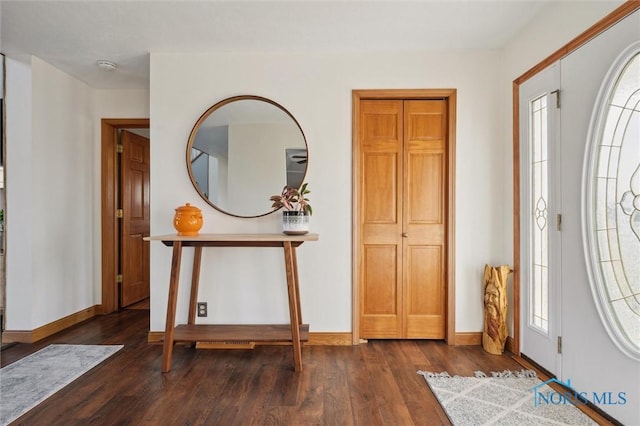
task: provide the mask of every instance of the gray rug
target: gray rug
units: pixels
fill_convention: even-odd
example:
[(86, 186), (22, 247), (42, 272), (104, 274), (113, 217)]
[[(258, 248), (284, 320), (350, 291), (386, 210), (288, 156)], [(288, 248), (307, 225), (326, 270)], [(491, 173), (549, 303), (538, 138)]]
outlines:
[[(504, 371), (506, 372), (492, 373), (493, 377), (487, 377), (483, 372), (476, 372), (476, 377), (449, 376), (447, 372), (437, 373), (418, 371), (425, 379), (454, 426), (494, 425), (533, 426), (572, 425), (598, 425), (571, 403), (546, 403), (544, 399), (536, 398), (536, 394), (549, 395), (556, 392), (544, 383), (530, 369), (517, 372)], [(559, 402), (556, 397), (552, 401)]]
[(4, 426), (16, 419), (121, 349), (124, 345), (62, 345), (54, 344), (46, 347), (1, 369), (0, 370), (0, 425)]

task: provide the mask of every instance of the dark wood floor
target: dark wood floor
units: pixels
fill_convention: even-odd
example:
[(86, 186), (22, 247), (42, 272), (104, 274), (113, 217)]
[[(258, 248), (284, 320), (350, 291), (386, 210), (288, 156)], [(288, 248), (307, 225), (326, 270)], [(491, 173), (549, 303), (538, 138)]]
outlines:
[(162, 346), (147, 344), (148, 310), (125, 310), (114, 314), (98, 317), (34, 344), (18, 344), (1, 351), (1, 365), (5, 366), (52, 343), (83, 344), (125, 344), (122, 350), (17, 420), (13, 424), (36, 425), (279, 425), (444, 425), (450, 424), (422, 377), (416, 373), (419, 369), (471, 376), (475, 370), (492, 371), (522, 368), (507, 354), (501, 356), (489, 355), (478, 346), (451, 347), (439, 341), (374, 341), (354, 347), (307, 346), (303, 350), (303, 373), (293, 372), (291, 348), (286, 346), (258, 346), (252, 350), (196, 350), (178, 345), (174, 351), (172, 372), (165, 374), (160, 373)]

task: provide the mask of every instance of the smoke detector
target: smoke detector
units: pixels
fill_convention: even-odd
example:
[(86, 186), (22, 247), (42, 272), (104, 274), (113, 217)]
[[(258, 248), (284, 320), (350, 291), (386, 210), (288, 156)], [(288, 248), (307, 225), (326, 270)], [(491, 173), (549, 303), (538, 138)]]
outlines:
[(113, 71), (117, 69), (117, 64), (114, 62), (106, 60), (98, 60), (97, 62), (97, 66), (102, 69), (105, 70), (109, 71)]

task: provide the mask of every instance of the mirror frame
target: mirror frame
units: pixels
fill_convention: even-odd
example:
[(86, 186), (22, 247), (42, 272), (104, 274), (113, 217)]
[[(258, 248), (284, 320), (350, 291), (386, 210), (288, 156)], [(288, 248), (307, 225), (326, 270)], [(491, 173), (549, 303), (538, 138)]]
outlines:
[[(213, 113), (224, 106), (233, 102), (244, 100), (252, 100), (264, 102), (272, 105), (281, 110), (291, 118), (301, 133), (307, 153), (307, 164), (301, 181), (301, 185), (304, 183), (308, 169), (308, 163), (309, 151), (306, 136), (302, 128), (297, 120), (288, 110), (278, 103), (270, 99), (264, 97), (253, 95), (238, 95), (221, 100), (206, 110), (199, 118), (194, 125), (189, 136), (186, 151), (186, 162), (188, 175), (193, 186), (203, 200), (209, 205), (220, 212), (230, 216), (241, 218), (255, 218), (265, 216), (270, 214), (280, 209), (273, 209), (261, 214), (248, 216), (236, 214), (225, 210), (211, 202), (198, 185), (194, 177), (191, 165), (191, 151), (197, 134), (203, 122)], [(272, 194), (265, 194), (265, 199), (268, 203), (269, 198)]]

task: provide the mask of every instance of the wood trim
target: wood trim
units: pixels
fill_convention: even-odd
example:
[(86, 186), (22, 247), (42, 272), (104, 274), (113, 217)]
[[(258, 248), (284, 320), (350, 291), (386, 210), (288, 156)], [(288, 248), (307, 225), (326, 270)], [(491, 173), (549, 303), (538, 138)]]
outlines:
[(449, 127), (448, 131), (449, 135), (448, 146), (448, 193), (447, 208), (448, 212), (447, 223), (447, 242), (448, 246), (447, 257), (447, 265), (448, 269), (447, 274), (447, 313), (446, 340), (449, 345), (457, 345), (457, 339), (455, 329), (455, 186), (456, 182), (455, 175), (456, 170), (455, 166), (457, 113), (457, 92), (454, 88), (448, 95), (448, 111)]
[(2, 343), (9, 343), (13, 342), (24, 343), (34, 343), (93, 317), (100, 313), (100, 305), (96, 305), (87, 308), (30, 331), (17, 331), (5, 330), (2, 334)]
[(6, 330), (2, 332), (2, 344), (9, 343), (34, 343), (33, 337), (31, 331), (16, 331)]
[(360, 145), (358, 141), (360, 124), (360, 104), (361, 96), (364, 91), (354, 91), (352, 93), (352, 222), (351, 228), (352, 230), (352, 275), (352, 344), (357, 346), (360, 342), (360, 323), (359, 319), (360, 301), (360, 279), (361, 259), (359, 247), (360, 236), (359, 217), (360, 216), (358, 183), (361, 171), (360, 168)]
[(333, 346), (352, 346), (352, 333), (348, 332), (341, 333), (321, 332), (309, 332), (309, 339), (306, 345)]
[(519, 85), (513, 82), (513, 127), (512, 131), (513, 143), (513, 153), (512, 157), (513, 165), (513, 207), (514, 211), (513, 222), (513, 275), (512, 279), (513, 291), (513, 304), (514, 308), (513, 319), (513, 347), (512, 353), (516, 354), (520, 354), (520, 257), (521, 253), (520, 246), (520, 163), (519, 134), (520, 130), (519, 119)]
[(117, 169), (117, 155), (116, 151), (117, 139), (117, 130), (124, 128), (148, 128), (151, 120), (144, 118), (132, 119), (101, 119), (101, 235), (102, 277), (102, 297), (101, 314), (113, 313), (118, 307), (118, 289), (116, 281), (117, 267), (118, 234), (117, 221), (115, 215), (118, 194), (117, 187), (118, 182)]
[(511, 352), (512, 354), (516, 352), (514, 352), (514, 347), (515, 341), (512, 336), (508, 336), (506, 340), (505, 349), (507, 351)]
[(513, 287), (514, 302), (513, 353), (519, 356), (520, 352), (520, 231), (520, 194), (519, 189), (520, 181), (519, 176), (520, 172), (519, 153), (519, 86), (523, 83), (559, 60), (568, 55), (629, 15), (640, 9), (640, 0), (628, 0), (627, 1), (572, 40), (514, 80), (512, 85), (513, 93), (513, 191), (513, 230), (514, 234), (513, 245), (514, 266)]
[(448, 249), (447, 254), (447, 320), (445, 340), (449, 345), (456, 345), (455, 320), (455, 160), (457, 109), (457, 89), (450, 88), (438, 89), (360, 89), (352, 91), (352, 345), (360, 345), (359, 309), (360, 303), (359, 292), (360, 276), (359, 272), (361, 259), (359, 247), (360, 238), (359, 227), (359, 179), (360, 173), (359, 160), (360, 156), (359, 141), (359, 127), (360, 101), (364, 99), (447, 99), (448, 129), (448, 162), (447, 238)]
[(640, 8), (640, 0), (627, 0), (626, 2), (597, 22), (582, 33), (547, 57), (516, 79), (513, 83), (521, 84), (554, 63), (571, 53), (626, 17)]
[(448, 98), (456, 93), (456, 89), (448, 88), (442, 89), (361, 89), (352, 90), (352, 99), (405, 99), (425, 99)]
[(109, 313), (115, 310), (117, 295), (116, 277), (117, 271), (116, 243), (117, 231), (115, 212), (117, 207), (116, 194), (117, 179), (116, 172), (117, 165), (116, 146), (116, 128), (106, 122), (108, 120), (102, 120), (101, 127), (101, 210), (101, 237), (102, 245), (101, 249), (102, 263), (102, 313)]
[[(331, 332), (310, 332), (308, 340), (304, 345), (333, 346), (349, 346), (353, 345), (352, 340), (352, 333), (348, 332), (335, 333)], [(164, 340), (164, 332), (160, 331), (149, 331), (147, 342), (150, 344), (162, 344)], [(251, 342), (257, 346), (262, 345), (283, 345), (281, 344), (291, 345), (291, 342), (284, 343), (278, 342)], [(221, 348), (225, 348), (223, 343)], [(227, 349), (231, 346), (227, 344)]]
[(482, 332), (460, 332), (455, 334), (455, 346), (472, 345), (477, 346), (482, 344)]
[(147, 343), (152, 344), (162, 344), (164, 340), (164, 331), (148, 331)]
[[(472, 345), (482, 345), (482, 332), (462, 332), (458, 333), (455, 333), (455, 346)], [(506, 340), (505, 347), (505, 351), (509, 352), (514, 353), (513, 348), (515, 342), (512, 336), (508, 336)]]

